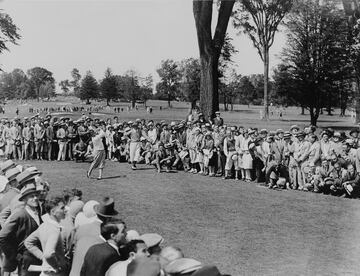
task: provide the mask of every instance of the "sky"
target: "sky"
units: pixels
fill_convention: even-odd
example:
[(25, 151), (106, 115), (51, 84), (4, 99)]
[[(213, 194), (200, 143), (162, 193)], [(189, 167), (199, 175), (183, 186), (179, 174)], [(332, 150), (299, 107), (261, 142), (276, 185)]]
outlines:
[[(10, 52), (4, 52), (0, 57), (0, 66), (5, 71), (10, 71), (17, 67), (25, 70), (37, 66), (44, 67), (52, 72), (57, 82), (66, 79), (70, 79), (70, 71), (74, 68), (78, 68), (83, 75), (90, 69), (97, 79), (102, 78), (107, 67), (111, 68), (114, 74), (122, 74), (131, 69), (136, 70), (141, 76), (152, 74), (156, 82), (158, 78), (156, 71), (162, 60), (167, 59), (180, 60), (191, 57), (198, 58), (198, 47), (195, 26), (192, 9), (192, 0), (36, 0), (0, 0), (0, 8), (10, 15), (17, 26), (22, 37), (18, 46), (10, 45)], [(233, 58), (236, 71), (244, 75), (263, 72), (263, 64), (250, 39), (244, 34), (238, 35), (229, 23), (228, 31), (233, 40), (233, 44), (239, 52)], [(271, 68), (279, 62), (278, 56), (284, 44), (285, 40), (282, 33), (278, 33), (270, 53)], [(216, 23), (215, 16), (212, 23)]]

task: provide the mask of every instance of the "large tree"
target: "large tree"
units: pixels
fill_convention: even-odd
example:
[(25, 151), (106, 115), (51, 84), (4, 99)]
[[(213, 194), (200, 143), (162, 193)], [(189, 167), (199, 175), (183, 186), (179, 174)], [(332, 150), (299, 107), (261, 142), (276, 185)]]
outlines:
[(13, 71), (9, 73), (5, 72), (1, 74), (0, 79), (0, 89), (1, 97), (10, 99), (15, 98), (20, 98), (22, 97), (21, 88), (22, 84), (28, 80), (26, 74), (20, 69), (14, 69)]
[(108, 107), (109, 105), (110, 100), (118, 98), (118, 93), (116, 77), (112, 74), (112, 72), (110, 68), (109, 68), (105, 71), (105, 75), (103, 79), (100, 84), (100, 90), (102, 98), (105, 98), (107, 102)]
[(33, 68), (28, 70), (27, 73), (30, 81), (35, 90), (37, 99), (39, 100), (40, 94), (40, 87), (45, 84), (50, 83), (55, 84), (55, 80), (54, 80), (52, 72), (51, 72), (44, 68), (40, 67), (35, 67)]
[(234, 23), (235, 27), (242, 29), (250, 38), (258, 52), (264, 64), (264, 120), (269, 118), (268, 87), (269, 79), (269, 51), (274, 41), (275, 35), (281, 22), (286, 14), (290, 11), (294, 0), (241, 0), (239, 5), (234, 14)]
[(193, 0), (193, 12), (195, 20), (200, 57), (201, 72), (200, 95), (200, 107), (206, 118), (210, 119), (214, 116), (215, 111), (219, 110), (218, 73), (219, 58), (222, 50), (229, 20), (231, 15), (235, 0), (220, 0), (218, 3), (219, 6), (217, 23), (215, 28), (214, 35), (212, 35), (212, 21), (214, 1), (210, 0), (205, 1), (201, 0)]
[(309, 109), (311, 124), (316, 125), (320, 112), (323, 107), (334, 106), (338, 92), (337, 87), (340, 82), (348, 79), (348, 74), (346, 69), (347, 59), (346, 49), (344, 49), (344, 43), (347, 39), (348, 33), (345, 18), (338, 9), (335, 0), (323, 3), (315, 2), (311, 0), (304, 0), (297, 3), (286, 24), (287, 30), (287, 44), (282, 55), (282, 62), (279, 66), (274, 77), (276, 89), (281, 92), (297, 105)]
[(177, 98), (179, 93), (181, 76), (180, 69), (178, 63), (171, 59), (167, 59), (162, 61), (160, 67), (156, 70), (160, 78), (160, 82), (156, 86), (156, 91), (161, 95), (167, 99), (169, 109), (171, 106), (171, 101)]
[(88, 71), (83, 79), (82, 78), (81, 85), (79, 93), (79, 96), (81, 100), (86, 100), (86, 104), (90, 104), (90, 99), (94, 99), (98, 97), (99, 91), (99, 86), (97, 81), (93, 76), (91, 72), (92, 71)]
[(81, 84), (80, 83), (81, 79), (81, 75), (78, 69), (77, 68), (73, 68), (73, 70), (71, 72), (72, 80), (70, 81), (70, 85), (73, 89), (73, 93), (75, 96), (79, 96)]
[(59, 82), (60, 89), (63, 91), (64, 95), (67, 95), (70, 90), (71, 85), (69, 81), (70, 80), (65, 79), (67, 80), (63, 80)]
[(9, 43), (14, 44), (16, 45), (21, 36), (18, 32), (19, 30), (15, 24), (14, 24), (12, 19), (9, 15), (5, 13), (0, 8), (0, 53), (1, 53), (6, 50), (9, 50), (8, 45)]
[(118, 90), (121, 94), (122, 97), (126, 100), (131, 102), (132, 108), (134, 108), (137, 100), (140, 100), (141, 96), (141, 91), (139, 81), (140, 81), (140, 77), (138, 73), (134, 70), (129, 70), (122, 76), (116, 76), (116, 78)]
[(200, 72), (201, 70), (199, 60), (192, 58), (191, 58), (180, 61), (181, 75), (181, 80), (180, 89), (181, 99), (191, 102), (191, 108), (195, 108), (197, 102), (200, 98)]

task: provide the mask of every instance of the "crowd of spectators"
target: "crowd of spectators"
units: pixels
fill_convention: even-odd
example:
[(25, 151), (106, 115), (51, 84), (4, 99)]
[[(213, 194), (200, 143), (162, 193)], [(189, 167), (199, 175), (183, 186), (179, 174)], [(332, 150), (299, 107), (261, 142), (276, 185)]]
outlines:
[(56, 117), (49, 115), (43, 118), (37, 115), (30, 118), (7, 120), (3, 119), (0, 123), (0, 150), (6, 159), (31, 159), (63, 161), (67, 160), (84, 161), (92, 161), (93, 146), (91, 138), (101, 131), (105, 133), (103, 140), (107, 159), (113, 161), (131, 163), (132, 169), (136, 169), (137, 164), (142, 163), (154, 167), (158, 173), (179, 170), (200, 175), (262, 183), (273, 189), (291, 189), (336, 195), (346, 197), (359, 197), (360, 178), (357, 172), (360, 172), (359, 130), (355, 128), (346, 133), (327, 129), (319, 130), (312, 125), (302, 129), (296, 125), (290, 126), (288, 130), (271, 130), (225, 125), (218, 111), (213, 121), (206, 121), (201, 113), (181, 121), (171, 122), (140, 119), (124, 122), (117, 116), (103, 120), (84, 115), (75, 121), (67, 117)]

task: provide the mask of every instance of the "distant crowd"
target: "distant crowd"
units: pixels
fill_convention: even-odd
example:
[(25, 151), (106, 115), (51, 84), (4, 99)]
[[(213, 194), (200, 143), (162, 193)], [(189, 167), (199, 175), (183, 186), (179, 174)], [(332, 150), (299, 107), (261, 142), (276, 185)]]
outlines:
[(31, 159), (63, 161), (67, 160), (84, 161), (93, 161), (93, 137), (102, 137), (107, 159), (120, 162), (129, 162), (134, 170), (139, 162), (154, 167), (158, 173), (165, 171), (180, 170), (200, 175), (262, 183), (273, 189), (291, 189), (349, 197), (359, 197), (360, 188), (360, 168), (359, 129), (354, 129), (347, 133), (327, 129), (319, 131), (313, 125), (302, 129), (296, 125), (290, 126), (289, 130), (271, 130), (225, 125), (218, 111), (213, 121), (206, 121), (201, 112), (190, 116), (183, 121), (171, 122), (140, 119), (133, 121), (123, 122), (116, 116), (105, 121), (84, 115), (75, 121), (67, 117), (55, 117), (48, 115), (43, 118), (37, 115), (28, 118), (0, 121), (0, 146), (6, 159)]
[(214, 265), (206, 265), (195, 259), (186, 257), (181, 249), (171, 246), (164, 246), (164, 238), (156, 233), (145, 233), (141, 235), (135, 230), (128, 230), (125, 221), (127, 215), (116, 210), (114, 199), (109, 197), (103, 197), (100, 201), (90, 200), (84, 203), (82, 192), (75, 188), (56, 195), (49, 196), (50, 186), (36, 167), (29, 165), (16, 165), (11, 159), (0, 163), (0, 275), (39, 276), (174, 276), (182, 275), (203, 276), (221, 276), (219, 271)]

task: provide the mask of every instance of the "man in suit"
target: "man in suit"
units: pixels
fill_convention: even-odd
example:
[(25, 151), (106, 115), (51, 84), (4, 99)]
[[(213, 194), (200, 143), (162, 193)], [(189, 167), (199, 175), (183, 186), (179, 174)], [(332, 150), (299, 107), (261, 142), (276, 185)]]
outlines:
[(23, 243), (26, 238), (39, 227), (42, 221), (38, 211), (39, 205), (39, 196), (40, 192), (37, 188), (35, 184), (31, 183), (24, 187), (21, 191), (19, 200), (24, 202), (25, 206), (26, 207), (17, 209), (8, 219), (0, 231), (0, 247), (4, 255), (3, 264), (2, 269), (5, 275), (9, 275), (18, 267), (20, 276), (27, 275), (26, 268), (23, 267), (23, 255), (25, 248)]
[(81, 271), (80, 276), (105, 276), (106, 271), (109, 269), (112, 264), (121, 260), (121, 257), (119, 251), (119, 247), (125, 244), (126, 240), (126, 226), (124, 222), (120, 221), (118, 222), (110, 222), (101, 226), (101, 236), (104, 240), (104, 242), (93, 246), (89, 249), (85, 256), (84, 262)]

